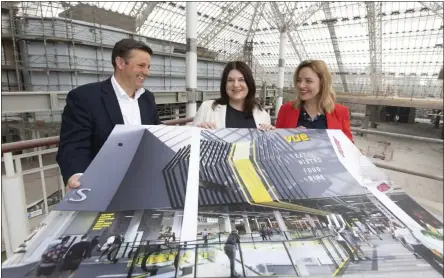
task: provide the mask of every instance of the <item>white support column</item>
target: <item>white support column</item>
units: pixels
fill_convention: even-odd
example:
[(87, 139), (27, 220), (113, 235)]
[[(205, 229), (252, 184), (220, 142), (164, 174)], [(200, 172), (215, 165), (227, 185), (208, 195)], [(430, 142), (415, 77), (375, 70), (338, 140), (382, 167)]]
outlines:
[(275, 210), (274, 212), (273, 210), (273, 213), (278, 224), (279, 228), (282, 232), (284, 232), (288, 231), (285, 223), (284, 220), (281, 215), (280, 211)]
[(272, 225), (272, 224), (271, 220), (268, 218), (267, 218), (269, 225), (270, 228), (274, 227)]
[[(40, 137), (40, 131), (38, 130), (33, 129), (32, 131), (31, 129), (31, 139), (39, 139)], [(33, 148), (33, 151), (36, 152), (42, 149), (40, 148), (42, 147), (36, 147), (38, 148)]]
[[(199, 170), (200, 148), (200, 130), (197, 128), (191, 128), (190, 133), (190, 152), (188, 172), (185, 200), (184, 204), (183, 221), (187, 225), (182, 225), (180, 235), (180, 242), (188, 242), (192, 243), (182, 250), (180, 252), (179, 256), (188, 256), (188, 260), (185, 262), (180, 264), (182, 271), (194, 276), (197, 269), (194, 268), (196, 250), (195, 245), (197, 238), (198, 214), (199, 181)], [(190, 4), (195, 4), (195, 2), (187, 2), (187, 6)]]
[(257, 218), (255, 218), (255, 221), (258, 232), (259, 231), (261, 227), (260, 226), (257, 220)]
[(331, 214), (330, 216), (332, 220), (333, 225), (334, 225), (339, 228), (340, 226), (341, 228), (341, 224), (337, 218), (335, 214)]
[(188, 93), (187, 99), (186, 114), (187, 117), (194, 117), (196, 113), (196, 100), (197, 78), (197, 52), (196, 54), (197, 46), (197, 2), (187, 2), (186, 5), (186, 89)]
[(220, 232), (223, 233), (231, 233), (232, 229), (230, 218), (228, 215), (224, 215), (219, 217), (219, 222)]
[(315, 223), (311, 216), (312, 215), (307, 214), (305, 215), (307, 219), (311, 226), (312, 227), (316, 229), (317, 228)]
[(345, 220), (343, 219), (342, 215), (338, 214), (336, 216), (338, 220), (341, 224), (342, 226), (342, 224), (346, 226), (347, 226), (347, 224)]
[(178, 240), (180, 237), (181, 227), (182, 229), (183, 211), (181, 210), (176, 210), (174, 216), (172, 227), (172, 232), (174, 232), (176, 236), (176, 240)]
[(135, 211), (128, 226), (128, 228), (124, 236), (126, 242), (132, 242), (135, 240), (139, 226), (143, 216), (144, 212), (144, 210), (139, 210)]
[[(138, 230), (144, 213), (144, 210), (139, 210), (135, 211), (128, 226), (128, 228), (124, 236), (125, 243), (126, 242), (131, 242), (131, 243), (135, 241), (138, 234)], [(125, 248), (120, 248), (118, 251), (117, 258), (122, 257), (123, 253), (125, 252)], [(140, 236), (137, 240), (138, 241), (142, 240)], [(135, 244), (141, 244), (139, 243), (141, 242), (137, 243)]]
[(175, 119), (179, 119), (180, 117), (180, 112), (179, 108), (175, 108), (174, 113), (175, 111)]
[[(190, 151), (189, 165), (187, 181), (186, 194), (184, 206), (183, 221), (187, 225), (182, 225), (181, 232), (181, 242), (194, 241), (197, 239), (198, 211), (199, 183), (199, 174), (200, 142), (200, 130), (197, 128), (191, 128), (190, 133), (191, 136), (190, 141), (191, 146)], [(187, 2), (187, 6), (188, 5), (193, 2)]]
[(7, 257), (11, 256), (18, 246), (23, 243), (29, 234), (29, 224), (27, 216), (27, 210), (23, 179), (21, 173), (16, 173), (14, 169), (14, 165), (12, 153), (4, 153), (4, 161), (5, 173), (2, 177), (1, 199), (2, 203), (2, 226), (3, 236), (7, 253)]
[(284, 77), (285, 73), (285, 59), (286, 51), (287, 37), (287, 33), (285, 29), (281, 31), (280, 36), (279, 55), (279, 59), (278, 78), (277, 85), (278, 91), (278, 95), (276, 99), (276, 103), (275, 110), (276, 116), (277, 116), (281, 106), (282, 106), (283, 100)]
[(248, 218), (248, 216), (243, 216), (243, 220), (246, 232), (248, 234), (252, 233)]

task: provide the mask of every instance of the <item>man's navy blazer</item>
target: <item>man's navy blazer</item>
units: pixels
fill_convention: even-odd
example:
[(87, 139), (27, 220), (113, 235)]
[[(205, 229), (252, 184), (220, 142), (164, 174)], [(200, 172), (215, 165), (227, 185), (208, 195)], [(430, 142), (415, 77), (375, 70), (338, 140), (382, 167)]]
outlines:
[[(59, 165), (63, 179), (66, 185), (68, 179), (74, 174), (84, 172), (97, 154), (109, 136), (116, 124), (124, 124), (122, 113), (114, 90), (111, 81), (111, 77), (103, 82), (91, 83), (80, 86), (70, 91), (67, 96), (66, 105), (62, 114), (62, 120), (60, 132), (60, 141), (56, 159)], [(150, 91), (146, 90), (138, 99), (142, 125), (157, 125), (161, 123), (158, 116), (154, 95)]]

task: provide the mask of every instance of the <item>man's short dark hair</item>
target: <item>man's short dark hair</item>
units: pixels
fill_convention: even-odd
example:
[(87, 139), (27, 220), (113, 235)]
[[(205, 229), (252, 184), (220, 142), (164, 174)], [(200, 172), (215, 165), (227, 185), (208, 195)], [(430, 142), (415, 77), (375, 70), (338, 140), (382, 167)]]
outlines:
[(115, 60), (117, 57), (121, 57), (126, 60), (129, 56), (131, 50), (136, 49), (144, 51), (153, 56), (153, 52), (151, 48), (144, 43), (143, 42), (132, 39), (123, 39), (118, 42), (117, 42), (113, 48), (112, 53), (112, 64), (114, 68), (116, 68), (116, 64)]

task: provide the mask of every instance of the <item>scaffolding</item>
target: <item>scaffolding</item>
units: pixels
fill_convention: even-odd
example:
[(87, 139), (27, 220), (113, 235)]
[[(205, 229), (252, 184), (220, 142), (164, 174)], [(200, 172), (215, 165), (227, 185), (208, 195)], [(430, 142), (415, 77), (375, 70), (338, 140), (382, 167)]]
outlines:
[[(279, 54), (279, 29), (285, 27), (288, 36), (285, 60), (284, 89), (294, 88), (293, 73), (302, 59), (321, 59), (326, 61), (333, 76), (333, 89), (337, 92), (368, 95), (376, 94), (381, 97), (443, 98), (443, 81), (437, 78), (443, 66), (443, 23), (442, 4), (429, 2), (278, 2), (274, 3), (242, 2), (199, 2), (197, 6), (197, 20), (198, 90), (219, 90), (222, 71), (226, 61), (241, 60), (251, 65), (258, 88), (272, 87), (277, 85)], [(68, 91), (83, 84), (103, 80), (113, 73), (110, 57), (112, 48), (117, 41), (124, 38), (134, 38), (147, 43), (157, 56), (152, 59), (151, 74), (146, 87), (154, 91), (185, 91), (186, 15), (186, 2), (77, 2), (53, 1), (49, 2), (2, 2), (2, 52), (2, 74), (1, 87), (3, 91)], [(161, 118), (176, 117), (176, 110), (181, 116), (184, 108), (182, 104), (171, 105), (161, 104), (159, 108)], [(4, 115), (2, 121), (16, 127), (19, 118), (26, 127), (35, 125), (31, 118), (20, 115)], [(44, 118), (56, 122), (61, 115), (41, 115), (37, 114), (37, 120)], [(423, 116), (434, 112), (418, 110), (416, 114)], [(362, 111), (358, 104), (355, 109)]]
[[(381, 94), (381, 96), (442, 97), (442, 83), (437, 77), (442, 66), (443, 46), (443, 26), (442, 7), (439, 3), (419, 2), (334, 2), (323, 4), (308, 2), (280, 2), (276, 3), (236, 2), (198, 2), (198, 57), (207, 59), (210, 64), (229, 60), (238, 59), (253, 63), (252, 67), (259, 84), (266, 82), (271, 85), (276, 82), (278, 70), (279, 42), (278, 17), (286, 18), (288, 25), (289, 46), (286, 57), (285, 87), (292, 87), (292, 74), (302, 59), (321, 59), (326, 61), (334, 77), (333, 87), (336, 91), (357, 94)], [(171, 65), (171, 57), (185, 53), (185, 2), (3, 2), (2, 7), (2, 89), (6, 91), (35, 90), (68, 90), (84, 83), (101, 80), (112, 72), (109, 56), (110, 50), (118, 38), (133, 37), (148, 43), (156, 53), (163, 53), (170, 57), (152, 65), (153, 74), (174, 78), (183, 75), (186, 66)], [(209, 69), (199, 68), (198, 74), (219, 76), (222, 71), (208, 65)], [(150, 89), (182, 89), (165, 79), (163, 86), (155, 86)], [(92, 56), (79, 55), (86, 46), (97, 48)], [(29, 76), (39, 71), (39, 82), (30, 82)], [(37, 51), (31, 49), (37, 42), (43, 42), (43, 47)], [(69, 78), (63, 78), (63, 72), (72, 72)], [(65, 50), (59, 46), (62, 42), (69, 45)], [(57, 75), (56, 79), (50, 80), (50, 74)]]

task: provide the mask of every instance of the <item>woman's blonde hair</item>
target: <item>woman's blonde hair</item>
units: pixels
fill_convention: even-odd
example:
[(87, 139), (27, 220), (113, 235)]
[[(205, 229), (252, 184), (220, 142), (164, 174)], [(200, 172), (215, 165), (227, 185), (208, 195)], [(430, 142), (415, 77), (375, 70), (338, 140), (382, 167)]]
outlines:
[(316, 96), (318, 101), (318, 109), (326, 113), (332, 112), (334, 110), (336, 97), (332, 87), (332, 77), (325, 62), (321, 60), (305, 60), (299, 64), (297, 68), (293, 77), (294, 84), (296, 92), (296, 100), (294, 104), (294, 108), (299, 109), (303, 102), (300, 98), (300, 96), (297, 84), (298, 77), (301, 70), (306, 67), (312, 69), (317, 75), (320, 80), (320, 90), (318, 95)]

